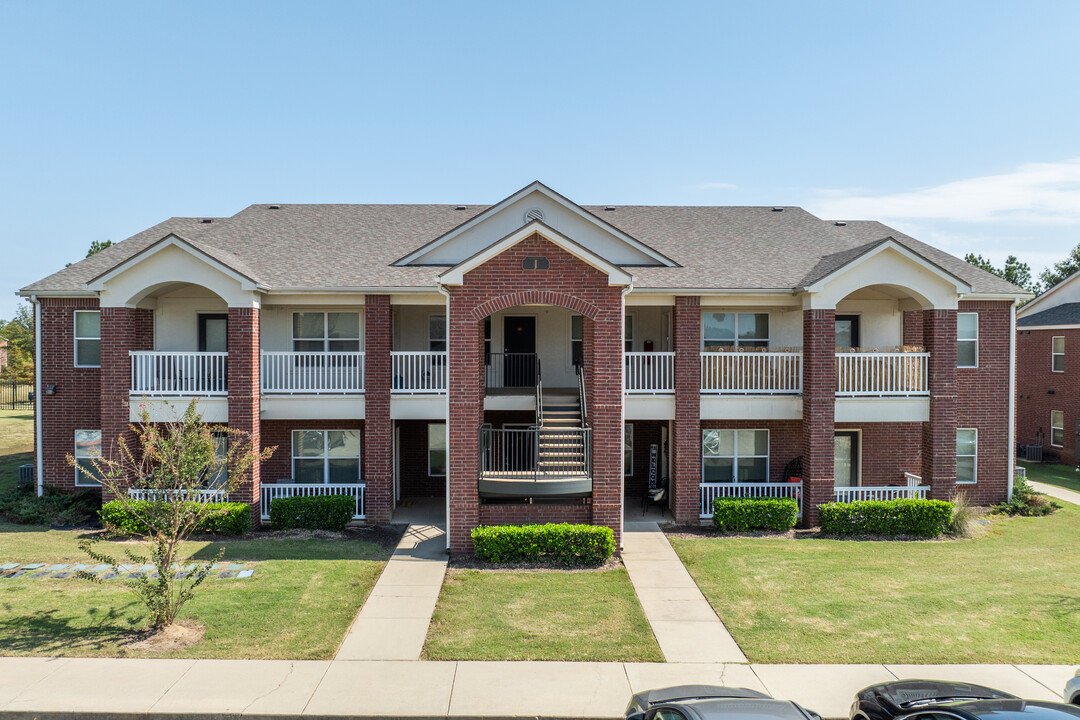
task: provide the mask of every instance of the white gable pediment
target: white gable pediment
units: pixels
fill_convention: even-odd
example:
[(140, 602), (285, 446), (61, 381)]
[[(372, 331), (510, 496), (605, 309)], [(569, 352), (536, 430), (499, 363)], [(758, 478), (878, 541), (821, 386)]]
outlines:
[(673, 266), (673, 262), (651, 248), (598, 218), (540, 183), (536, 182), (398, 261), (396, 265), (457, 265), (519, 230), (530, 222), (539, 221), (612, 265)]

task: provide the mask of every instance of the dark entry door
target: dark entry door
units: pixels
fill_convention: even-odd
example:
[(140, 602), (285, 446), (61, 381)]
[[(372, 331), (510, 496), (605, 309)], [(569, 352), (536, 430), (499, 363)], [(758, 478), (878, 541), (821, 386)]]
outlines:
[(860, 347), (859, 316), (855, 315), (837, 315), (835, 319), (836, 348), (855, 348)]
[(198, 314), (198, 332), (199, 352), (227, 352), (227, 314)]
[(505, 316), (504, 321), (504, 387), (530, 387), (536, 385), (536, 359), (535, 316)]
[(858, 461), (859, 457), (859, 433), (851, 431), (836, 431), (834, 438), (834, 484), (838, 487), (855, 487), (860, 485)]

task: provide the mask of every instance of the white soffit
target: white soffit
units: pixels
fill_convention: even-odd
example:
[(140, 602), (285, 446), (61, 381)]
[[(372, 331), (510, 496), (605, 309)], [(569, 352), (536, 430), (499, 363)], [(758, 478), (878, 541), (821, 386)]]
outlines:
[(244, 290), (259, 290), (266, 289), (255, 280), (239, 272), (204, 252), (176, 234), (170, 234), (156, 242), (91, 280), (87, 285), (88, 290), (101, 291), (105, 283), (122, 273), (134, 267), (170, 247), (175, 247), (189, 254), (218, 271), (238, 282)]
[(587, 211), (539, 182), (535, 182), (394, 263), (399, 266), (410, 265), (457, 265), (527, 224), (538, 220), (610, 263), (616, 265), (661, 266), (674, 267), (676, 263), (655, 250)]

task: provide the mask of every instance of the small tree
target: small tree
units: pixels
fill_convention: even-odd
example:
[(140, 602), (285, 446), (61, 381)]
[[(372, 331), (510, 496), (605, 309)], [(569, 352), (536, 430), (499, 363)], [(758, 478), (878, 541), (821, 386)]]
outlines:
[[(132, 563), (152, 563), (156, 572), (134, 575), (127, 586), (149, 609), (153, 629), (172, 625), (181, 609), (207, 577), (224, 552), (224, 546), (214, 558), (195, 564), (195, 570), (186, 572), (181, 569), (193, 559), (194, 553), (184, 553), (184, 541), (217, 510), (211, 507), (212, 501), (235, 490), (254, 464), (268, 459), (276, 448), (255, 450), (247, 434), (234, 429), (206, 424), (197, 411), (196, 401), (192, 401), (179, 421), (153, 424), (144, 408), (139, 423), (130, 426), (135, 441), (132, 446), (125, 438), (119, 439), (112, 457), (99, 457), (92, 460), (94, 475), (102, 484), (147, 531), (141, 535), (146, 544), (146, 556), (125, 550), (125, 555)], [(100, 536), (80, 542), (80, 548), (96, 561), (118, 568), (117, 560), (99, 548)], [(126, 491), (133, 487), (145, 489), (147, 502), (135, 502)], [(214, 434), (227, 434), (227, 448), (221, 453)], [(83, 578), (100, 581), (98, 576), (82, 573)], [(69, 455), (68, 460), (73, 466), (76, 460)]]

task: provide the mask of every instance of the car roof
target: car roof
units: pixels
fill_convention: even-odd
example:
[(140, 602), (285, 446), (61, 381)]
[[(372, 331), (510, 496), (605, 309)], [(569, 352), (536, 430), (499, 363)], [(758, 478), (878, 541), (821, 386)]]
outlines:
[(696, 685), (685, 685), (654, 689), (637, 694), (634, 698), (642, 707), (679, 700), (683, 701), (716, 698), (754, 698), (771, 699), (769, 696), (754, 690), (743, 688), (700, 684)]
[(793, 702), (764, 698), (710, 698), (678, 703), (679, 707), (688, 706), (704, 720), (715, 718), (719, 720), (807, 720), (807, 716)]
[(935, 707), (959, 711), (977, 718), (994, 718), (994, 720), (1032, 720), (1036, 718), (1050, 720), (1069, 720), (1069, 718), (1080, 718), (1080, 707), (1062, 703), (1015, 699), (1009, 700), (981, 700), (946, 703), (924, 709), (931, 713)]

